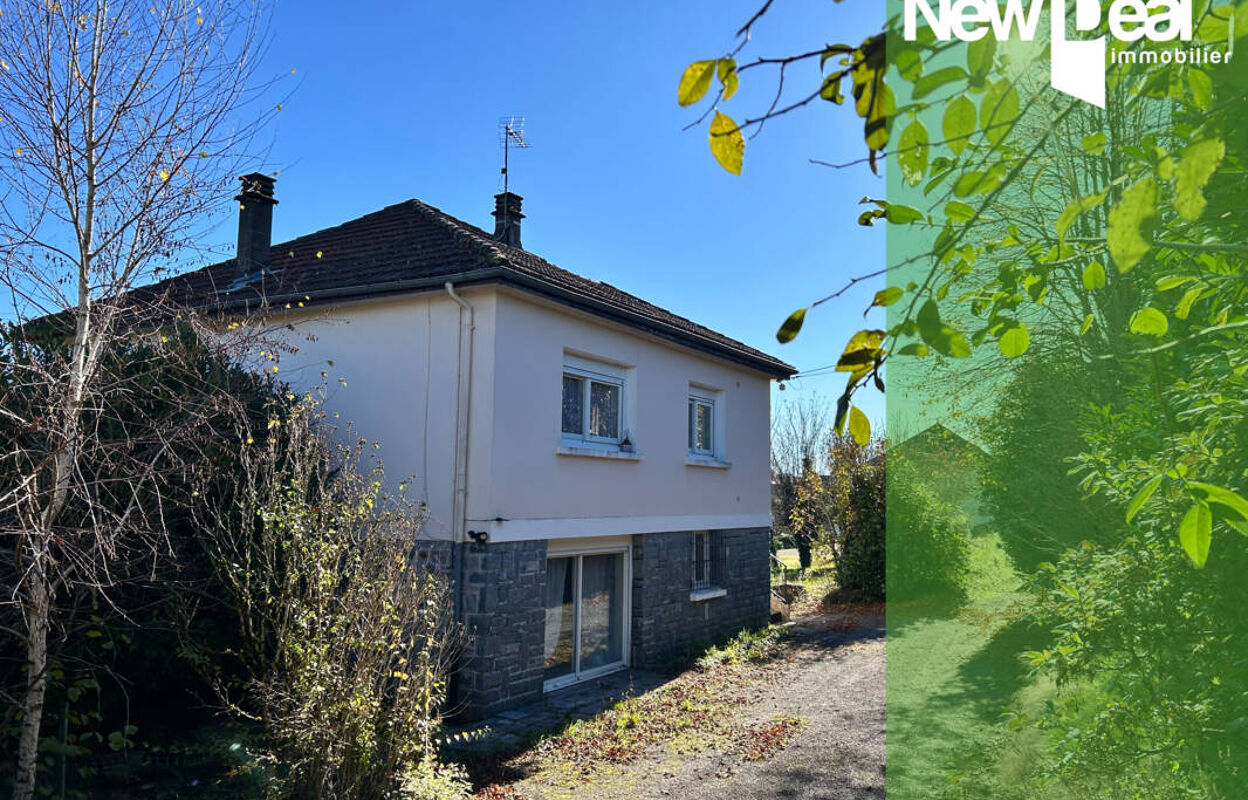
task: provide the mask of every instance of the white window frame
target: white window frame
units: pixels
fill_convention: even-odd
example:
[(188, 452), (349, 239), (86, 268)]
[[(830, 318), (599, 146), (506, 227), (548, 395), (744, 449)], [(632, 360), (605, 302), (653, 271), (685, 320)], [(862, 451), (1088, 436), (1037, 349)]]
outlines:
[[(717, 399), (713, 394), (690, 391), (687, 404), (687, 439), (688, 451), (690, 455), (712, 458), (716, 458), (719, 451), (719, 434), (717, 428)], [(698, 448), (696, 442), (696, 413), (698, 406), (704, 406), (710, 410), (710, 441), (711, 446), (708, 450)]]
[[(560, 418), (560, 426), (561, 438), (566, 441), (576, 443), (584, 442), (602, 444), (618, 445), (624, 438), (627, 427), (625, 414), (626, 406), (626, 382), (622, 376), (607, 374), (565, 364), (562, 369), (560, 387), (560, 402), (562, 410), (562, 378), (573, 377), (583, 380), (581, 412), (582, 430), (580, 434), (562, 431), (562, 412)], [(616, 437), (603, 437), (590, 434), (590, 407), (591, 389), (593, 382), (618, 387), (617, 432)]]
[[(632, 548), (630, 544), (608, 544), (593, 546), (587, 543), (578, 545), (551, 542), (547, 554), (547, 559), (565, 557), (573, 559), (575, 565), (574, 644), (573, 669), (572, 673), (543, 681), (543, 692), (549, 692), (625, 669), (630, 665), (632, 590)], [(583, 671), (579, 666), (579, 652), (581, 633), (581, 599), (582, 557), (601, 554), (620, 554), (623, 558), (622, 614), (623, 618), (621, 624), (622, 660)]]

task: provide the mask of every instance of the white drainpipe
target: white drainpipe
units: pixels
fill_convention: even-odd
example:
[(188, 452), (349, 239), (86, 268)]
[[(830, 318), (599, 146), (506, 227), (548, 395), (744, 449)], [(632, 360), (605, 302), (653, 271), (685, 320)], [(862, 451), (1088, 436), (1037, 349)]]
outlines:
[(452, 516), (453, 538), (457, 545), (455, 552), (455, 585), (454, 589), (455, 607), (455, 618), (462, 619), (463, 608), (463, 561), (462, 550), (466, 543), (468, 487), (469, 431), (471, 403), (473, 362), (475, 331), (475, 309), (471, 304), (456, 293), (452, 282), (447, 281), (444, 285), (449, 297), (460, 306), (460, 323), (457, 366), (457, 392), (455, 468), (453, 476), (453, 511)]

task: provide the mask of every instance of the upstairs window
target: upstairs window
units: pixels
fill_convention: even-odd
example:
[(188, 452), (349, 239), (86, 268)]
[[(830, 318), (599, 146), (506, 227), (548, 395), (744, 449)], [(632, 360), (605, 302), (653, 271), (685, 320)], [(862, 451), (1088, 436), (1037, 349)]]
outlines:
[(688, 398), (688, 446), (689, 452), (696, 455), (713, 456), (715, 452), (714, 430), (715, 426), (715, 401), (713, 397), (694, 394)]
[(575, 439), (593, 442), (620, 443), (622, 436), (622, 421), (623, 379), (570, 367), (565, 367), (562, 380), (562, 434), (565, 439)]

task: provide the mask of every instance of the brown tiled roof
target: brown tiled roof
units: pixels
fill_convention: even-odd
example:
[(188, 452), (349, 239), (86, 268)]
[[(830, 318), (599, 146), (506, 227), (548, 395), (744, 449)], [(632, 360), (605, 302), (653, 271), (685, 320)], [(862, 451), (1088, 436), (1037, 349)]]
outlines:
[(771, 356), (611, 286), (564, 270), (525, 250), (504, 245), (485, 232), (413, 198), (342, 224), (279, 244), (271, 248), (271, 269), (260, 278), (236, 287), (233, 259), (178, 276), (139, 290), (143, 295), (164, 296), (177, 304), (206, 309), (226, 309), (299, 300), (316, 303), (433, 288), (450, 279), (458, 285), (491, 282), (512, 285), (680, 343), (746, 365), (779, 378), (790, 377), (796, 369)]

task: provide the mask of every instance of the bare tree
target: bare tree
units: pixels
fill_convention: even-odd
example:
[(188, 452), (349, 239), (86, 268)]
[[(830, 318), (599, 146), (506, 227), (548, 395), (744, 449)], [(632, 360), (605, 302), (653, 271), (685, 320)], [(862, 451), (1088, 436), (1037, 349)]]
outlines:
[[(7, 481), (0, 488), (0, 534), (12, 551), (18, 576), (2, 598), (21, 610), (25, 671), (14, 797), (25, 800), (35, 792), (37, 747), (47, 685), (48, 647), (58, 595), (85, 588), (105, 595), (124, 572), (119, 564), (162, 548), (162, 513), (140, 498), (143, 489), (158, 484), (160, 459), (126, 461), (109, 475), (93, 474), (82, 466), (96, 457), (93, 425), (110, 400), (132, 390), (130, 368), (109, 357), (120, 341), (166, 317), (158, 303), (140, 303), (130, 290), (171, 269), (173, 255), (190, 253), (212, 209), (219, 208), (269, 112), (252, 107), (265, 87), (253, 79), (264, 42), (262, 4), (195, 3), (187, 0), (15, 0), (5, 5), (0, 39), (0, 282), (8, 290), (7, 309), (19, 345), (2, 353), (13, 382), (35, 389), (36, 405), (0, 410), (13, 428), (39, 435), (3, 442)], [(99, 503), (106, 486), (111, 503)]]
[(832, 410), (819, 394), (796, 395), (777, 404), (771, 420), (771, 446), (772, 512), (773, 526), (786, 534), (792, 534), (790, 521), (797, 496), (797, 487), (808, 467), (817, 473), (826, 466), (827, 442), (831, 432), (833, 419)]

